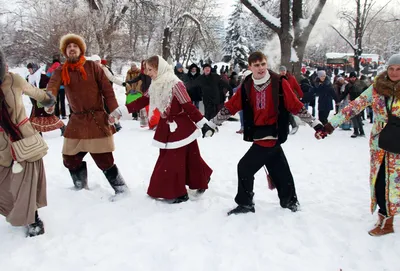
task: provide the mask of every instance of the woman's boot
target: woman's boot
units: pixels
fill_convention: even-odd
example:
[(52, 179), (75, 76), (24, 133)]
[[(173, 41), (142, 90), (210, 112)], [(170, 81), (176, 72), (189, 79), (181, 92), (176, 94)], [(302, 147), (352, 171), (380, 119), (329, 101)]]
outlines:
[(392, 216), (385, 216), (379, 213), (378, 214), (378, 220), (373, 229), (368, 232), (371, 236), (380, 236), (395, 232), (394, 231), (393, 226), (393, 221), (394, 217)]

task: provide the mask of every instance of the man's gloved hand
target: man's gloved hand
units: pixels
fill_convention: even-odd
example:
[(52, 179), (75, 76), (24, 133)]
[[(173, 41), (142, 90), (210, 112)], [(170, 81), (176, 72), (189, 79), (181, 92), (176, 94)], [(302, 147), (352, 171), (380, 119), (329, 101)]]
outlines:
[(122, 114), (122, 113), (119, 108), (118, 108), (113, 111), (113, 112), (109, 114), (108, 121), (110, 125), (115, 125), (113, 124), (118, 123), (120, 118), (121, 118)]
[(216, 124), (212, 125), (209, 120), (209, 122), (207, 123), (205, 123), (201, 129), (201, 131), (203, 134), (203, 138), (208, 137), (212, 137), (217, 130), (210, 127), (211, 126), (216, 126), (214, 125)]
[(124, 87), (126, 87), (126, 82), (123, 82), (122, 85)]

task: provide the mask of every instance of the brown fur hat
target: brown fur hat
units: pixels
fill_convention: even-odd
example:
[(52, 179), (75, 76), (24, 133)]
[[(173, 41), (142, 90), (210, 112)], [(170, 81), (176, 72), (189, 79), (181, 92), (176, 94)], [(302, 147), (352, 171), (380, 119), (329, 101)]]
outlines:
[(60, 42), (60, 50), (66, 57), (66, 49), (68, 45), (68, 44), (73, 43), (77, 44), (81, 51), (81, 55), (84, 55), (86, 51), (86, 44), (83, 38), (83, 37), (80, 36), (75, 34), (69, 33), (71, 34), (67, 34), (61, 37)]
[(6, 62), (3, 52), (0, 47), (0, 86), (5, 76), (6, 70)]

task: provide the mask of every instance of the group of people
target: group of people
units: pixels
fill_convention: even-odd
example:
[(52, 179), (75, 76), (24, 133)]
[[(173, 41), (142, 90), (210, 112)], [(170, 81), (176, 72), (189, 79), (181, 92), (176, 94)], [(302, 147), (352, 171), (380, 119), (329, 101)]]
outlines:
[[(150, 119), (156, 110), (161, 116), (155, 130), (153, 144), (161, 150), (152, 173), (147, 193), (151, 198), (161, 198), (173, 203), (182, 203), (189, 199), (186, 186), (202, 194), (207, 190), (213, 171), (202, 158), (196, 138), (214, 136), (218, 126), (241, 110), (243, 115), (243, 140), (253, 143), (238, 164), (238, 191), (234, 201), (238, 204), (227, 215), (255, 213), (254, 198), (254, 175), (262, 167), (266, 166), (272, 186), (276, 188), (281, 207), (297, 212), (300, 207), (293, 176), (281, 145), (286, 141), (291, 115), (297, 116), (315, 130), (315, 138), (323, 139), (343, 123), (357, 115), (367, 106), (371, 106), (375, 116), (371, 137), (371, 211), (379, 206), (379, 221), (369, 234), (379, 236), (393, 232), (393, 216), (400, 211), (400, 186), (397, 181), (400, 171), (398, 164), (400, 153), (398, 141), (392, 139), (391, 135), (398, 132), (395, 125), (400, 113), (400, 54), (389, 58), (387, 71), (379, 76), (371, 86), (328, 121), (328, 114), (322, 110), (317, 120), (301, 100), (305, 94), (294, 88), (287, 70), (282, 67), (279, 74), (268, 69), (267, 58), (262, 52), (252, 52), (248, 59), (248, 72), (229, 100), (221, 104), (218, 88), (233, 89), (227, 82), (212, 75), (210, 66), (206, 64), (203, 68), (204, 73), (186, 82), (179, 77), (179, 65), (175, 71), (161, 56), (152, 56), (145, 61), (143, 75), (137, 73), (137, 67), (132, 66), (131, 72), (137, 74), (120, 84), (138, 83), (137, 77), (142, 77), (140, 86), (136, 85), (133, 90), (142, 89), (141, 96), (125, 105), (130, 113), (138, 112), (147, 106)], [(4, 55), (0, 54), (1, 105), (0, 124), (4, 136), (0, 138), (1, 153), (0, 168), (0, 211), (13, 226), (27, 226), (29, 237), (44, 233), (44, 226), (38, 215), (37, 209), (46, 205), (46, 179), (42, 158), (47, 150), (47, 146), (40, 148), (34, 157), (15, 154), (22, 142), (28, 144), (33, 136), (38, 141), (42, 140), (25, 114), (21, 95), (25, 93), (41, 103), (47, 113), (53, 113), (58, 93), (62, 84), (71, 109), (71, 115), (64, 133), (63, 158), (64, 166), (69, 169), (74, 186), (77, 190), (89, 188), (86, 164), (83, 159), (88, 152), (103, 172), (116, 194), (113, 199), (128, 194), (129, 190), (113, 158), (115, 124), (121, 116), (109, 78), (101, 66), (85, 58), (86, 45), (82, 37), (69, 33), (61, 38), (60, 49), (66, 59), (64, 64), (55, 69), (46, 87), (47, 92), (34, 87), (16, 74), (6, 72)], [(187, 90), (202, 89), (202, 98), (206, 111), (203, 117)], [(327, 79), (321, 71), (319, 76), (322, 86)], [(194, 74), (198, 73), (198, 67), (192, 66), (189, 71)], [(317, 88), (319, 99), (327, 95)], [(152, 80), (147, 86), (145, 75)]]

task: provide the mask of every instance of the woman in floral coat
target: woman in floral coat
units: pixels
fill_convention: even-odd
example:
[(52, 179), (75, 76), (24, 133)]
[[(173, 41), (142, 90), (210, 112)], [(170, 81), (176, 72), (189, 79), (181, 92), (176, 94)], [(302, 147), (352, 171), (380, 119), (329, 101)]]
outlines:
[[(325, 127), (326, 133), (332, 133), (334, 128), (336, 128), (356, 115), (369, 106), (373, 109), (375, 117), (370, 137), (370, 152), (371, 156), (370, 169), (371, 209), (372, 214), (379, 206), (378, 221), (373, 229), (369, 231), (369, 235), (376, 236), (386, 235), (394, 232), (393, 227), (393, 219), (396, 214), (400, 212), (400, 154), (387, 151), (380, 148), (378, 143), (381, 132), (388, 122), (388, 109), (393, 116), (400, 117), (400, 54), (395, 54), (389, 59), (387, 71), (376, 77), (374, 84), (362, 93), (357, 99), (353, 101), (331, 120)], [(399, 144), (400, 141), (396, 141), (390, 144)]]

